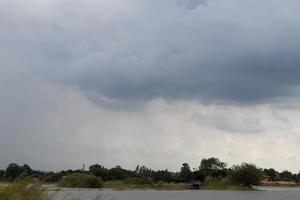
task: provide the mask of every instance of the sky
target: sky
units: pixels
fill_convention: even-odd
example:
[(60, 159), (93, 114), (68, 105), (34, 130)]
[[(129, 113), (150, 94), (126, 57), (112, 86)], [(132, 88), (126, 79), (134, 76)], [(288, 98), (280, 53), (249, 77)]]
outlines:
[(231, 165), (249, 162), (265, 168), (287, 169), (297, 173), (300, 169), (300, 33), (300, 2), (296, 0), (243, 0), (46, 0), (0, 0), (0, 168), (5, 168), (10, 162), (27, 163), (35, 169), (54, 170), (75, 169), (97, 163), (110, 167), (118, 165), (132, 169), (137, 165), (145, 165), (154, 169), (166, 169), (178, 171), (183, 162), (188, 162), (192, 168), (198, 167), (202, 159), (214, 156)]

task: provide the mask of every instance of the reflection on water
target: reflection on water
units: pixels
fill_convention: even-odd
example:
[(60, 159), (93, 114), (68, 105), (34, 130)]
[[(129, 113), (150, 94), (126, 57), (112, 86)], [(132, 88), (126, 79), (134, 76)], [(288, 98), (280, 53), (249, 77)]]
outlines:
[(151, 190), (141, 191), (119, 191), (90, 189), (64, 189), (61, 191), (53, 192), (58, 200), (63, 199), (68, 199), (76, 197), (82, 200), (93, 200), (101, 195), (101, 200), (300, 200), (300, 188), (297, 187), (293, 188), (287, 188), (265, 187), (259, 187), (260, 191), (214, 191), (210, 190), (186, 191), (155, 191)]

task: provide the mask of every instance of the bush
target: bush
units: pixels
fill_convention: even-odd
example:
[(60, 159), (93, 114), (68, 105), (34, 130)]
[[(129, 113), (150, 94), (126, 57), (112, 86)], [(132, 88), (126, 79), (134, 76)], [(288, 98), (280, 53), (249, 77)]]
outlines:
[(56, 183), (60, 181), (62, 177), (63, 176), (59, 173), (55, 173), (51, 172), (47, 174), (42, 177), (41, 180), (42, 182), (51, 183)]
[(37, 184), (30, 184), (26, 182), (17, 182), (0, 189), (0, 200), (52, 200), (52, 199), (48, 194), (47, 192), (41, 185)]
[(60, 187), (64, 187), (79, 188), (98, 188), (102, 187), (103, 183), (101, 178), (96, 177), (95, 175), (80, 173), (75, 173), (73, 174), (68, 175), (64, 177), (63, 177), (59, 184)]
[(193, 180), (204, 182), (205, 178), (206, 178), (204, 172), (200, 170), (197, 170), (193, 172)]
[(25, 180), (30, 181), (30, 175), (26, 172), (24, 172), (20, 174), (15, 180), (16, 181), (27, 181)]
[(240, 184), (244, 186), (248, 186), (257, 185), (260, 183), (263, 173), (261, 169), (258, 169), (255, 165), (251, 164), (244, 163), (241, 165), (233, 166), (232, 168), (229, 172), (229, 177), (232, 182), (236, 184)]
[(145, 177), (135, 177), (133, 178), (127, 179), (123, 182), (127, 183), (141, 185), (149, 185), (153, 184), (153, 180), (151, 178)]

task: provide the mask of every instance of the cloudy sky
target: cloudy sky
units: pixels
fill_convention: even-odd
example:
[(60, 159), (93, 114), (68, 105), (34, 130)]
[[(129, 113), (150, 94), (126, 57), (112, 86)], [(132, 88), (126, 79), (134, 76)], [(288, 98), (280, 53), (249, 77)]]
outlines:
[(119, 165), (132, 169), (138, 164), (144, 164), (156, 169), (178, 170), (182, 162), (188, 162), (193, 167), (197, 167), (202, 158), (216, 156), (232, 165), (243, 161), (255, 163), (261, 167), (273, 167), (279, 170), (287, 169), (297, 173), (300, 168), (300, 1), (294, 0), (136, 0), (0, 0), (0, 168), (5, 168), (9, 162), (27, 163), (36, 169), (57, 170), (68, 168), (79, 168), (84, 164), (100, 163), (108, 167)]

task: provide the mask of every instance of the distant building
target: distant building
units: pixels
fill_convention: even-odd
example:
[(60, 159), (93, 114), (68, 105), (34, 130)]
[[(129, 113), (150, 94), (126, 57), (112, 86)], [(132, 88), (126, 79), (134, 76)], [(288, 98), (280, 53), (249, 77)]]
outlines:
[(38, 170), (37, 171), (33, 171), (32, 174), (32, 181), (35, 182), (39, 182), (43, 175), (44, 177), (45, 173), (45, 172)]

